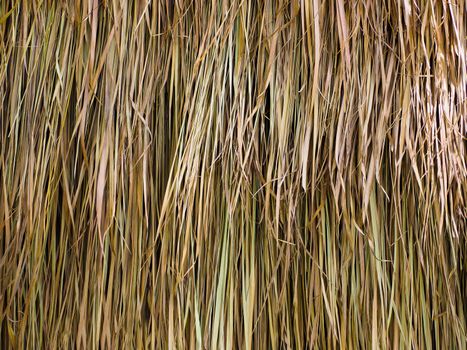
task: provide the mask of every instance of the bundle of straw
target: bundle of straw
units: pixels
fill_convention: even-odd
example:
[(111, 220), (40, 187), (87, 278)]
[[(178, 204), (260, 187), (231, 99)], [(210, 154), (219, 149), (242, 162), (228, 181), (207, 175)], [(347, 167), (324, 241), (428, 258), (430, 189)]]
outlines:
[(0, 0), (0, 348), (68, 348), (243, 349), (375, 348), (465, 349), (467, 345), (467, 5), (465, 0), (250, 0)]

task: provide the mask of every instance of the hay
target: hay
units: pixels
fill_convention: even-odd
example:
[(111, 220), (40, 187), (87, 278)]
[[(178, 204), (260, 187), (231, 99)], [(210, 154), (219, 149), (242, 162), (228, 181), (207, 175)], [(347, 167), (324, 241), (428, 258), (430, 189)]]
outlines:
[(109, 0), (3, 0), (0, 9), (0, 348), (229, 348), (262, 349), (303, 348), (467, 348), (466, 138), (467, 134), (467, 8), (465, 0), (346, 1), (144, 0), (137, 1)]

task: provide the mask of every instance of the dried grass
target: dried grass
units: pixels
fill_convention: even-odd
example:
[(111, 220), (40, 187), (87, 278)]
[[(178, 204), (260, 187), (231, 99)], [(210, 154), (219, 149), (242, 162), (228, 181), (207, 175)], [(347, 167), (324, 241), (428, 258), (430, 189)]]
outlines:
[(465, 349), (467, 345), (466, 141), (467, 131), (467, 8), (465, 0), (334, 1), (119, 0), (3, 0), (0, 5), (0, 348), (262, 348), (375, 348)]

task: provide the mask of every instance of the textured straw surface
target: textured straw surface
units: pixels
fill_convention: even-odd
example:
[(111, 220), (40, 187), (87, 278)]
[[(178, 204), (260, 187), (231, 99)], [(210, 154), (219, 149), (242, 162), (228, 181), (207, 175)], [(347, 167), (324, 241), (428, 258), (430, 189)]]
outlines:
[(334, 348), (466, 349), (467, 345), (467, 90), (467, 5), (465, 0), (143, 0), (1, 0), (0, 5), (0, 349), (23, 348), (287, 349)]

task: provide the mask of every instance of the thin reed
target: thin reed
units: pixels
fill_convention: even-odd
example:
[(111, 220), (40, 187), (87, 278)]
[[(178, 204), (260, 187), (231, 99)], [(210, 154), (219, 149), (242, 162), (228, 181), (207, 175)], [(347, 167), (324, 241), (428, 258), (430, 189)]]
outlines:
[(138, 0), (4, 0), (0, 2), (0, 348), (220, 349), (301, 349), (320, 348), (467, 349), (467, 4), (465, 0)]

